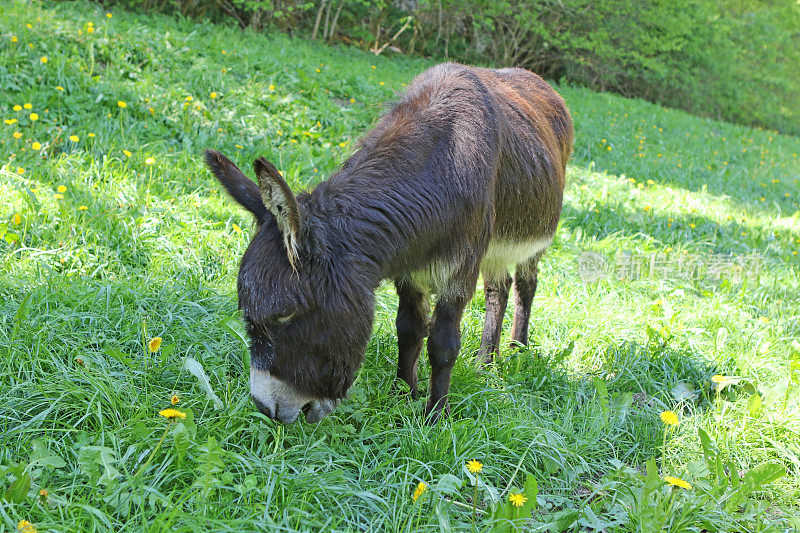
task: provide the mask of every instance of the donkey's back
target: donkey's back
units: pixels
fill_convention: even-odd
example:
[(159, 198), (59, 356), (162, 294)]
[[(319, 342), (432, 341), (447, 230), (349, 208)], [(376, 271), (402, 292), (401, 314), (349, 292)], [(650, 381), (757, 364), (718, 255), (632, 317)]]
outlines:
[[(477, 254), (485, 278), (495, 279), (505, 276), (510, 266), (527, 262), (541, 253), (552, 240), (561, 213), (566, 165), (572, 149), (573, 126), (563, 99), (540, 76), (523, 69), (481, 69), (451, 63), (435, 66), (415, 78), (395, 105), (362, 140), (362, 147), (346, 162), (342, 173), (330, 181), (331, 187), (340, 187), (339, 181), (356, 180), (361, 187), (377, 189), (374, 197), (382, 200), (395, 192), (403, 195), (403, 215), (409, 218), (402, 241), (415, 243), (410, 254), (403, 249), (388, 277), (408, 273), (423, 290), (443, 290), (466, 254)], [(381, 169), (367, 181), (358, 170), (371, 168)]]

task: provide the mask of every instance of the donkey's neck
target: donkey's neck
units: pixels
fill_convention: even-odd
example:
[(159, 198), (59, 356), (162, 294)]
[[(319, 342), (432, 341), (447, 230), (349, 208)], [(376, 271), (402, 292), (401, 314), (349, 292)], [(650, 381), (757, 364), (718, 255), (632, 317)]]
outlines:
[(441, 239), (442, 228), (447, 226), (447, 214), (442, 201), (435, 205), (430, 199), (438, 196), (419, 184), (436, 185), (421, 174), (386, 174), (390, 169), (377, 176), (368, 171), (345, 176), (346, 169), (329, 180), (324, 182), (314, 191), (326, 230), (326, 237), (337, 261), (344, 261), (351, 268), (356, 268), (376, 286), (382, 279), (391, 278), (424, 267), (432, 258), (431, 248)]

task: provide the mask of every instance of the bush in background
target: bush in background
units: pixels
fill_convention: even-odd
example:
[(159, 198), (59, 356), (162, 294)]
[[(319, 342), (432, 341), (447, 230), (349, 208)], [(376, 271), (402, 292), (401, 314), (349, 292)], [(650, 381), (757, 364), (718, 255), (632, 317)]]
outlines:
[(104, 0), (105, 4), (119, 5), (128, 9), (178, 13), (183, 16), (229, 20), (256, 31), (279, 30), (325, 40), (349, 43), (377, 53), (397, 52), (416, 53), (462, 61), (526, 67), (546, 77), (682, 108), (699, 115), (800, 135), (800, 4), (794, 0), (526, 0), (262, 0)]

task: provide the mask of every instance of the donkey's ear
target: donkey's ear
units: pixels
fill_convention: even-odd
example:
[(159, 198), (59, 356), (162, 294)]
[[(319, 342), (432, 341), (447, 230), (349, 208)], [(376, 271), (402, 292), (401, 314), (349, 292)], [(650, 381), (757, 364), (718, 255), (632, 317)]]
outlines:
[(261, 156), (253, 162), (253, 167), (257, 178), (261, 196), (264, 205), (275, 217), (284, 239), (289, 260), (293, 268), (295, 269), (299, 255), (299, 241), (302, 221), (299, 204), (288, 185), (274, 165)]
[(230, 196), (254, 215), (260, 225), (267, 220), (269, 213), (262, 200), (261, 193), (258, 186), (244, 175), (239, 168), (220, 152), (209, 150), (205, 150), (205, 160), (206, 164), (226, 190)]

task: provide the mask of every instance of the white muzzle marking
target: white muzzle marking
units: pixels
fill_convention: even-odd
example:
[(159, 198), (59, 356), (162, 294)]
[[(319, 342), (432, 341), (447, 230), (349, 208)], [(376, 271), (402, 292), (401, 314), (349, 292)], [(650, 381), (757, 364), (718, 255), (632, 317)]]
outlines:
[(334, 401), (328, 399), (320, 400), (297, 393), (294, 388), (283, 381), (273, 376), (268, 372), (250, 368), (250, 382), (251, 396), (259, 411), (272, 418), (287, 423), (293, 423), (306, 406), (306, 421), (312, 423), (318, 422), (333, 411), (338, 404), (338, 400)]

